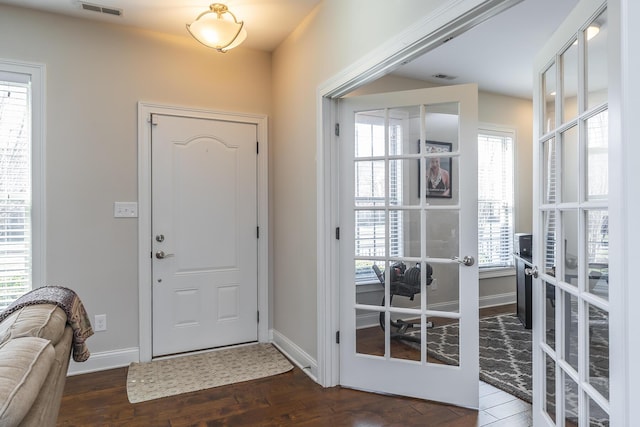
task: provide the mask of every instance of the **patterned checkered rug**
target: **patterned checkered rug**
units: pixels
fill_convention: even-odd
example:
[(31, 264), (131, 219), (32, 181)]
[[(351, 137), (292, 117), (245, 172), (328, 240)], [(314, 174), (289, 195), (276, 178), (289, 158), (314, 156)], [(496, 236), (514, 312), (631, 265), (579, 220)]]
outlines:
[(130, 403), (135, 403), (246, 381), (262, 378), (286, 372), (294, 368), (287, 359), (271, 344), (254, 344), (233, 348), (225, 349), (144, 363), (132, 363), (129, 367), (127, 378), (127, 394)]
[[(526, 330), (515, 316), (511, 314), (504, 314), (480, 319), (480, 379), (528, 402), (532, 402), (532, 379), (531, 330)], [(429, 330), (429, 337), (428, 354), (437, 359), (450, 365), (458, 365), (458, 323), (436, 327)]]
[[(480, 355), (480, 379), (527, 402), (532, 402), (532, 343), (531, 330), (525, 329), (514, 314), (503, 314), (480, 319), (479, 331)], [(590, 350), (590, 373), (594, 387), (608, 396), (608, 383), (598, 380), (608, 378), (608, 328), (599, 326), (596, 322), (590, 328), (591, 337)], [(430, 343), (427, 350), (430, 355), (444, 363), (458, 365), (458, 324), (438, 326), (429, 330)], [(571, 414), (577, 414), (577, 391), (567, 386), (566, 393), (567, 397), (566, 408), (569, 419), (573, 418)], [(605, 413), (596, 409), (592, 414), (591, 426), (608, 426)], [(553, 367), (548, 367), (549, 376), (553, 378)], [(554, 399), (555, 392), (549, 389), (550, 399)], [(572, 353), (576, 343), (571, 342)]]

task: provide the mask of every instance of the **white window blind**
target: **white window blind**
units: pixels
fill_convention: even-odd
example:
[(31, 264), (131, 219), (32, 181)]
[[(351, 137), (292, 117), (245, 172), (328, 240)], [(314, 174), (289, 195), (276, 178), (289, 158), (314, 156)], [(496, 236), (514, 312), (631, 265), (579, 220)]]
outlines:
[[(355, 256), (359, 258), (374, 257), (400, 257), (403, 253), (403, 212), (396, 209), (383, 209), (387, 207), (395, 207), (402, 204), (402, 182), (403, 166), (401, 161), (390, 161), (386, 159), (384, 118), (371, 116), (367, 118), (360, 116), (356, 124), (355, 147), (355, 155), (357, 159), (355, 163)], [(356, 283), (366, 283), (379, 281), (372, 269), (373, 261), (357, 259), (355, 273)], [(402, 153), (402, 125), (392, 123), (389, 127), (389, 155), (396, 155)], [(386, 253), (387, 238), (389, 242), (389, 254)], [(388, 190), (386, 183), (388, 171)], [(388, 218), (388, 235), (387, 232), (387, 216)]]
[(24, 74), (18, 74), (12, 81), (10, 73), (3, 73), (0, 77), (0, 310), (5, 308), (18, 297), (31, 289), (31, 236), (32, 232), (31, 221), (31, 134), (30, 89), (29, 84), (24, 82)]
[(514, 139), (511, 133), (496, 132), (484, 133), (480, 132), (478, 139), (478, 240), (479, 268), (501, 268), (513, 266), (514, 204), (514, 158), (513, 151)]
[[(556, 149), (555, 139), (553, 138), (548, 141), (545, 153), (545, 163), (544, 167), (546, 180), (545, 185), (545, 202), (550, 203), (555, 203), (557, 191)], [(555, 211), (550, 210), (545, 212), (544, 221), (544, 259), (545, 271), (550, 271), (555, 269), (556, 233), (556, 218)]]
[[(609, 194), (608, 167), (609, 156), (608, 135), (608, 109), (587, 120), (587, 162), (588, 170), (593, 172), (587, 174), (588, 186), (587, 186), (589, 200), (607, 199)], [(609, 259), (608, 210), (589, 210), (587, 218), (587, 225), (588, 263), (599, 263), (608, 265)]]

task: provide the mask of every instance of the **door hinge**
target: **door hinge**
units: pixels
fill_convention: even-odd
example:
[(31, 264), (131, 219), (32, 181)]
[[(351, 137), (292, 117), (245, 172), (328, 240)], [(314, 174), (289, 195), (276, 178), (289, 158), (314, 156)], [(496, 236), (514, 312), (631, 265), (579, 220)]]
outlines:
[(335, 232), (335, 238), (336, 240), (340, 240), (340, 227), (336, 227)]
[(256, 153), (259, 154), (259, 141), (256, 141)]
[(147, 120), (149, 124), (153, 126), (157, 126), (158, 124), (156, 120), (155, 119), (154, 114), (150, 114), (149, 118)]
[(258, 225), (256, 228), (257, 237), (259, 240), (260, 236), (260, 229)]
[(335, 136), (339, 136), (340, 134), (340, 127), (339, 123), (336, 123), (335, 126)]
[(257, 311), (257, 323), (259, 323), (260, 319), (260, 313), (261, 312)]
[(340, 342), (340, 331), (336, 331), (336, 344), (339, 344)]

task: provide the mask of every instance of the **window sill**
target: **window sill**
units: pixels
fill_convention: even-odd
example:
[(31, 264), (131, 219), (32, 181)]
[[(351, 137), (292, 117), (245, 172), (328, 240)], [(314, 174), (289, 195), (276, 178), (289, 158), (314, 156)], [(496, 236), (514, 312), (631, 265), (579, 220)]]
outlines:
[(379, 279), (373, 279), (369, 280), (363, 280), (357, 281), (355, 282), (356, 286), (367, 285), (371, 285), (375, 284), (380, 285), (380, 283), (381, 283)]
[(356, 294), (361, 294), (373, 292), (379, 292), (384, 290), (384, 286), (383, 288), (378, 280), (377, 282), (367, 283), (360, 283), (356, 284)]
[(479, 274), (479, 279), (484, 279), (495, 278), (500, 277), (515, 276), (516, 272), (514, 267), (502, 267), (500, 268), (492, 268), (480, 269)]

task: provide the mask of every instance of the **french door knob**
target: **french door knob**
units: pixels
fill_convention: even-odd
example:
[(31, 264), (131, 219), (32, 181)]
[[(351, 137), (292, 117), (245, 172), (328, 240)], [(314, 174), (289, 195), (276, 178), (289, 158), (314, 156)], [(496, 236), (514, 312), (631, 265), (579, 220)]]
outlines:
[(525, 271), (525, 275), (531, 276), (534, 278), (538, 278), (539, 274), (537, 266), (532, 267), (534, 268), (525, 268), (524, 273)]
[(472, 256), (465, 256), (461, 259), (458, 257), (453, 257), (452, 259), (460, 264), (462, 264), (466, 266), (470, 266), (474, 265), (475, 261), (474, 257)]

